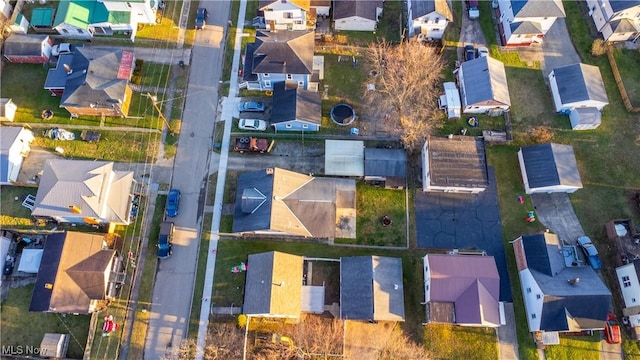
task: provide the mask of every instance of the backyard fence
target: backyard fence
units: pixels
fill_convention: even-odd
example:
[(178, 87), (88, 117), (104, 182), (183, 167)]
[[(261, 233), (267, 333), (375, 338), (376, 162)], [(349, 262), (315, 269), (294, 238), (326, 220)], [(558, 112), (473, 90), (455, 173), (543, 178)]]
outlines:
[(633, 106), (625, 88), (616, 62), (613, 54), (613, 50), (611, 47), (607, 47), (607, 53), (608, 59), (611, 66), (614, 77), (619, 91), (625, 107), (628, 112), (640, 112), (640, 108)]

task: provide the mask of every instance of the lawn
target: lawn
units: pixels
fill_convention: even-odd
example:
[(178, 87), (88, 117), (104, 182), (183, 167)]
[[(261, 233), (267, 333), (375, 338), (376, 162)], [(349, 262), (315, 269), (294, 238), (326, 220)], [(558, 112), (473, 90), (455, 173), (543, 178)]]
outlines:
[(3, 351), (3, 355), (10, 355), (4, 351), (7, 349), (16, 355), (30, 355), (23, 353), (19, 353), (19, 349), (26, 351), (29, 347), (38, 348), (45, 333), (66, 333), (71, 334), (68, 351), (68, 357), (78, 359), (83, 357), (89, 326), (90, 316), (84, 315), (63, 315), (51, 313), (28, 312), (34, 285), (28, 285), (23, 287), (10, 289), (7, 299), (3, 301), (0, 311), (0, 318), (1, 330), (0, 341)]
[(154, 63), (149, 62), (145, 62), (142, 66), (142, 79), (141, 86), (146, 86), (162, 88), (168, 88), (170, 84), (169, 83), (172, 67), (171, 65)]
[[(165, 1), (166, 6), (162, 14), (161, 24), (152, 25), (144, 25), (139, 28), (136, 34), (136, 45), (149, 46), (157, 46), (158, 42), (162, 42), (169, 46), (174, 46), (178, 39), (179, 33), (179, 25), (181, 21), (181, 16), (180, 18), (183, 1)], [(184, 35), (184, 40), (185, 46), (192, 46), (195, 38), (195, 16), (197, 9), (196, 3), (192, 3), (188, 14), (189, 18)]]
[(560, 337), (560, 346), (550, 346), (545, 350), (545, 354), (548, 359), (559, 360), (571, 360), (575, 359), (588, 360), (598, 360), (601, 358), (600, 349), (600, 334), (597, 333), (591, 336)]
[(425, 345), (432, 357), (436, 359), (469, 359), (480, 360), (484, 359), (488, 360), (499, 359), (498, 355), (497, 338), (495, 330), (491, 328), (482, 328), (458, 326), (450, 324), (430, 324), (424, 327), (424, 332), (423, 337)]
[(632, 104), (636, 107), (640, 107), (640, 70), (640, 57), (637, 50), (615, 49), (614, 52), (614, 57), (620, 73), (627, 94)]
[(0, 211), (0, 227), (7, 228), (33, 228), (33, 224), (31, 220), (31, 211), (22, 205), (22, 201), (30, 194), (35, 196), (37, 192), (37, 188), (33, 187), (21, 187), (4, 185), (0, 187)]
[(205, 281), (207, 260), (209, 252), (209, 245), (211, 238), (211, 230), (213, 213), (205, 213), (203, 219), (198, 257), (194, 292), (193, 296), (187, 335), (191, 338), (196, 338), (198, 333), (199, 324), (203, 295), (203, 286)]

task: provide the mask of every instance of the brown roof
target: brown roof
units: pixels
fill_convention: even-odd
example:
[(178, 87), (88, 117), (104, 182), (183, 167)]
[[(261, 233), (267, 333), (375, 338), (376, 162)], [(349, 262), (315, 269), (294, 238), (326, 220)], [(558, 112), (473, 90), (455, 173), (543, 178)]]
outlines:
[(488, 186), (488, 174), (483, 139), (467, 136), (437, 137), (431, 135), (428, 139), (429, 166), (431, 181), (431, 185), (438, 186), (483, 187)]

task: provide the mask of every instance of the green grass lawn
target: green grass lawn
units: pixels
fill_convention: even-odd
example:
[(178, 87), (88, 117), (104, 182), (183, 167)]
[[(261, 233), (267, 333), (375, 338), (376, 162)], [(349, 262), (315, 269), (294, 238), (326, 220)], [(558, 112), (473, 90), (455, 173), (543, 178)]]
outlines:
[(28, 194), (35, 196), (37, 192), (37, 188), (33, 187), (22, 187), (5, 185), (0, 187), (0, 201), (1, 205), (0, 222), (0, 226), (4, 228), (31, 228), (34, 226), (31, 220), (31, 211), (21, 204)]
[[(7, 299), (3, 301), (0, 310), (0, 322), (2, 330), (0, 336), (4, 355), (4, 349), (14, 346), (17, 350), (19, 346), (24, 350), (28, 347), (38, 348), (45, 333), (64, 333), (71, 334), (68, 351), (68, 357), (78, 359), (83, 357), (89, 327), (90, 315), (63, 315), (51, 313), (29, 312), (29, 308), (34, 285), (28, 285), (23, 287), (10, 289)], [(15, 355), (30, 355), (24, 353)]]
[[(181, 15), (182, 1), (167, 1), (160, 24), (150, 25), (144, 25), (136, 34), (136, 45), (157, 46), (157, 42), (164, 42), (170, 47), (175, 45), (179, 35), (179, 25), (181, 21), (180, 16)], [(190, 5), (189, 18), (184, 36), (185, 46), (192, 46), (195, 38), (195, 16), (197, 9), (196, 3)]]
[(209, 252), (208, 252), (210, 240), (213, 213), (204, 213), (202, 228), (198, 257), (195, 285), (188, 328), (188, 337), (193, 338), (197, 338), (203, 294), (203, 288), (205, 280), (207, 260)]
[(560, 337), (560, 346), (550, 346), (546, 348), (545, 353), (547, 359), (560, 360), (572, 360), (576, 359), (587, 360), (598, 360), (601, 358), (600, 349), (600, 334), (597, 333), (592, 336)]
[(640, 106), (640, 70), (640, 57), (637, 50), (615, 49), (614, 52), (614, 56), (626, 91), (632, 104), (636, 107)]
[(155, 63), (145, 62), (142, 67), (142, 79), (141, 86), (147, 86), (163, 88), (168, 88), (170, 84), (169, 84), (172, 66), (167, 64), (159, 64)]
[(484, 359), (488, 360), (499, 359), (498, 355), (497, 338), (495, 330), (491, 328), (482, 328), (458, 326), (447, 324), (430, 324), (424, 327), (423, 339), (426, 347), (433, 358), (438, 359), (470, 359), (479, 360)]

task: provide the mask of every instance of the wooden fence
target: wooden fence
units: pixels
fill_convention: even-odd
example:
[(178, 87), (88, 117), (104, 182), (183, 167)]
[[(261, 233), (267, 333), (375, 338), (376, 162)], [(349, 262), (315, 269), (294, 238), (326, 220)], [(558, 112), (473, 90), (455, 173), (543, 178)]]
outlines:
[(632, 112), (640, 112), (640, 108), (633, 106), (629, 98), (623, 82), (616, 62), (613, 53), (613, 49), (610, 47), (608, 47), (607, 52), (608, 59), (611, 66), (615, 81), (619, 91), (625, 107), (627, 111)]

